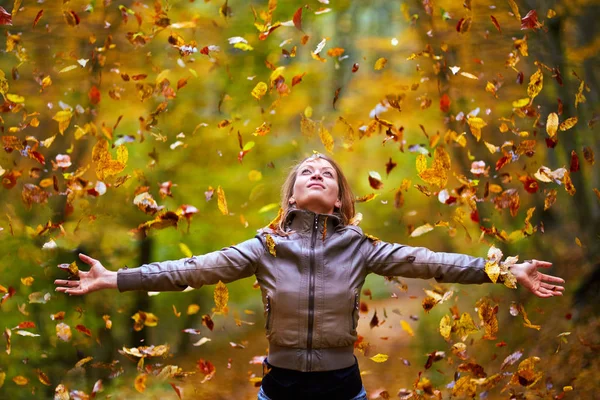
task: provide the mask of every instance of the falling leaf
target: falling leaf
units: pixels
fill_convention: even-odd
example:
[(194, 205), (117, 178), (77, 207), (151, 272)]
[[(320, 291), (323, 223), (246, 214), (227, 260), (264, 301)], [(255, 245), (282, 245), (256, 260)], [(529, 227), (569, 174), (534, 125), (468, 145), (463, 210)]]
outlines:
[(207, 314), (204, 314), (202, 318), (202, 324), (206, 326), (208, 329), (212, 331), (214, 328), (214, 322), (213, 322), (211, 317)]
[(562, 131), (566, 131), (570, 129), (577, 124), (578, 120), (578, 118), (576, 117), (571, 117), (567, 119), (560, 124), (559, 129)]
[(329, 153), (333, 153), (334, 142), (333, 138), (329, 132), (324, 126), (321, 122), (319, 129), (319, 139), (320, 137), (322, 143), (326, 149)]
[(496, 18), (492, 15), (490, 15), (492, 22), (500, 34), (501, 32), (502, 34), (501, 28)]
[(448, 172), (450, 171), (451, 163), (450, 157), (443, 147), (439, 146), (434, 151), (434, 159), (432, 168), (427, 168), (427, 160), (425, 156), (421, 154), (417, 156), (416, 165), (419, 177), (429, 184), (433, 184), (443, 188), (446, 186), (448, 178)]
[(254, 88), (251, 93), (253, 97), (254, 97), (258, 100), (260, 100), (266, 93), (268, 89), (267, 84), (263, 82), (259, 82)]
[(583, 152), (584, 158), (590, 165), (594, 165), (595, 162), (594, 153), (590, 146), (586, 146), (583, 148)]
[(541, 69), (538, 69), (535, 73), (531, 75), (527, 91), (529, 98), (532, 100), (539, 94), (542, 89), (543, 85), (543, 75)]
[(543, 376), (543, 372), (539, 371), (535, 371), (535, 367), (540, 361), (540, 357), (530, 357), (524, 360), (519, 364), (517, 372), (513, 374), (510, 383), (515, 385), (519, 385), (527, 387), (531, 387), (537, 383)]
[(476, 333), (478, 330), (473, 321), (470, 315), (466, 312), (464, 312), (456, 323), (455, 327), (456, 329), (456, 333), (463, 342), (469, 334)]
[(219, 280), (219, 281), (215, 287), (213, 295), (217, 313), (218, 312), (223, 312), (227, 307), (229, 297), (229, 293), (227, 287), (224, 283)]
[(402, 328), (409, 336), (414, 337), (414, 332), (412, 328), (406, 321), (402, 320), (400, 322)]
[(546, 129), (548, 134), (551, 138), (555, 138), (558, 129), (559, 119), (557, 114), (555, 113), (550, 113), (547, 118)]
[(445, 315), (440, 321), (439, 329), (440, 333), (445, 340), (450, 340), (451, 330), (452, 332), (453, 323), (452, 319), (449, 315)]
[(294, 13), (293, 18), (293, 23), (296, 28), (301, 31), (302, 31), (302, 11), (304, 7), (301, 7)]
[(487, 123), (482, 119), (478, 117), (470, 117), (466, 120), (470, 128), (471, 132), (478, 142), (480, 140), (481, 136), (481, 129), (486, 126), (487, 126)]
[(159, 320), (157, 316), (152, 313), (141, 311), (139, 311), (130, 318), (134, 320), (134, 331), (141, 331), (145, 325), (151, 327), (157, 326)]
[(474, 398), (476, 395), (477, 385), (474, 380), (468, 375), (462, 376), (454, 383), (452, 390), (452, 396), (462, 397), (469, 398)]
[(462, 17), (458, 22), (456, 26), (456, 31), (460, 33), (465, 33), (469, 31), (471, 26), (472, 18), (470, 17)]
[(1, 5), (0, 7), (0, 25), (12, 25), (12, 15), (5, 10)]
[(386, 361), (387, 361), (389, 356), (386, 354), (379, 353), (374, 356), (369, 358), (373, 361), (378, 363), (382, 363)]
[(20, 375), (13, 377), (13, 380), (17, 385), (22, 386), (27, 385), (29, 381), (26, 377)]
[(412, 237), (417, 237), (422, 235), (433, 230), (434, 228), (431, 224), (427, 223), (425, 224), (420, 226), (414, 229), (412, 233), (409, 235)]
[(59, 126), (59, 133), (60, 131), (61, 135), (65, 133), (64, 132), (68, 127), (71, 121), (72, 117), (72, 112), (69, 110), (64, 110), (56, 113), (52, 119), (58, 122)]
[(538, 22), (537, 13), (535, 10), (530, 10), (527, 14), (526, 16), (521, 19), (521, 30), (529, 29), (533, 29), (534, 30), (538, 29), (543, 25)]
[(135, 378), (134, 385), (135, 388), (138, 392), (143, 393), (146, 389), (147, 374), (140, 374)]
[(444, 93), (441, 98), (440, 101), (440, 110), (444, 112), (449, 112), (451, 103), (451, 100), (449, 96), (445, 93)]
[(382, 57), (377, 60), (374, 66), (374, 69), (377, 70), (382, 70), (385, 66), (387, 62), (387, 59)]
[(228, 211), (227, 204), (224, 191), (223, 190), (220, 185), (217, 189), (218, 201), (218, 208), (220, 212), (224, 215), (228, 215)]
[(70, 327), (66, 324), (64, 323), (60, 323), (56, 325), (56, 333), (58, 338), (66, 342), (70, 341), (72, 335)]
[(92, 334), (90, 330), (86, 327), (83, 325), (80, 324), (76, 326), (76, 330), (90, 337), (92, 336)]

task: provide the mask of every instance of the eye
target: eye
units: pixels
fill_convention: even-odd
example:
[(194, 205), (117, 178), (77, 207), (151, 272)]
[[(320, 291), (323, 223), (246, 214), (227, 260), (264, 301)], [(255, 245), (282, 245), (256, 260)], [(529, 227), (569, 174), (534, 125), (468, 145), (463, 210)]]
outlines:
[(310, 170), (306, 168), (302, 170), (301, 173), (302, 174), (304, 174), (306, 172), (310, 172)]
[(333, 177), (333, 174), (329, 171), (325, 171), (323, 175), (330, 176), (328, 177)]

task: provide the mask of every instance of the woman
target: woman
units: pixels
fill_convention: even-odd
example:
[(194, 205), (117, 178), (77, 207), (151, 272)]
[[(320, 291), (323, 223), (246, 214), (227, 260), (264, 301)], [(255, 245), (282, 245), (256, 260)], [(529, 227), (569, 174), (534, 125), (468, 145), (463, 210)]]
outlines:
[[(356, 334), (360, 291), (368, 273), (426, 279), (433, 278), (440, 282), (479, 283), (491, 282), (484, 270), (485, 259), (451, 253), (437, 253), (424, 248), (388, 243), (366, 236), (360, 228), (350, 223), (354, 215), (354, 197), (342, 172), (336, 162), (320, 154), (315, 154), (296, 165), (289, 174), (282, 190), (282, 217), (245, 242), (200, 256), (147, 264), (135, 269), (122, 268), (116, 272), (106, 270), (99, 261), (80, 253), (80, 258), (92, 266), (88, 272), (80, 271), (78, 281), (56, 280), (57, 290), (72, 295), (80, 295), (103, 289), (159, 291), (182, 291), (188, 286), (196, 288), (221, 281), (228, 282), (255, 275), (261, 288), (266, 320), (266, 334), (269, 341), (269, 351), (262, 385), (258, 395), (259, 399), (276, 399), (315, 398), (352, 400), (367, 399), (353, 351)], [(510, 267), (518, 283), (540, 297), (562, 295), (564, 279), (539, 273), (537, 267), (551, 267), (549, 262), (533, 260)]]

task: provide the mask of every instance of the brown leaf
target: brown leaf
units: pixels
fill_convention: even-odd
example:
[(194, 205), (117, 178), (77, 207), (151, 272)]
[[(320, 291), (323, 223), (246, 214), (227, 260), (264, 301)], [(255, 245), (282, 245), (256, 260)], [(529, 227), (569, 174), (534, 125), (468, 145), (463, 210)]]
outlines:
[(458, 22), (456, 26), (456, 28), (457, 32), (461, 33), (465, 33), (469, 31), (471, 26), (472, 18), (470, 17), (462, 17)]
[(575, 150), (572, 150), (571, 155), (570, 167), (569, 171), (571, 172), (575, 172), (579, 171), (580, 167), (579, 158)]
[(304, 7), (305, 6), (301, 6), (294, 14), (293, 17), (293, 21), (294, 25), (298, 30), (302, 31), (302, 11)]
[(211, 318), (208, 314), (202, 316), (202, 324), (205, 325), (208, 329), (212, 331), (214, 327), (214, 323)]
[(39, 11), (36, 16), (33, 23), (32, 28), (36, 28), (35, 27), (41, 18), (44, 12), (43, 8), (42, 10)]
[(92, 336), (92, 334), (90, 330), (86, 327), (83, 325), (80, 324), (76, 326), (76, 330), (90, 337)]
[(594, 153), (590, 146), (586, 146), (583, 148), (583, 152), (584, 158), (590, 165), (594, 165), (595, 161), (594, 157)]
[(492, 15), (490, 15), (492, 22), (500, 34), (501, 32), (502, 34), (501, 28), (496, 18)]

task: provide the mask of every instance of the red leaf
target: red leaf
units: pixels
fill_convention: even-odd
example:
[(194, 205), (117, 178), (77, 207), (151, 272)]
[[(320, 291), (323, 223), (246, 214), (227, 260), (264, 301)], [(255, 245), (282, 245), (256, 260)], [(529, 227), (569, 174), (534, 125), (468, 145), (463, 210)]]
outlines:
[(478, 223), (480, 222), (480, 218), (479, 215), (478, 210), (475, 210), (471, 212), (470, 217), (472, 221)]
[(445, 93), (444, 93), (441, 98), (440, 101), (440, 109), (444, 112), (449, 112), (450, 108), (451, 100), (447, 94)]
[(302, 11), (303, 7), (300, 7), (294, 14), (293, 18), (293, 22), (295, 26), (298, 30), (302, 31)]
[(497, 161), (495, 169), (496, 169), (497, 172), (499, 170), (508, 163), (510, 162), (511, 158), (510, 156), (503, 156)]
[(580, 167), (579, 158), (576, 152), (573, 150), (571, 154), (570, 168), (570, 172), (575, 172), (579, 171)]
[(36, 16), (33, 23), (32, 28), (36, 28), (35, 27), (41, 18), (44, 12), (43, 8), (42, 10), (39, 11)]
[(354, 63), (352, 67), (352, 71), (353, 73), (357, 72), (359, 68), (359, 64), (358, 63)]
[(199, 370), (205, 375), (214, 374), (215, 370), (216, 370), (213, 364), (209, 361), (208, 360), (200, 359), (197, 363)]
[(521, 30), (528, 29), (534, 29), (534, 30), (540, 27), (541, 26), (539, 22), (538, 21), (537, 12), (534, 10), (530, 10), (527, 14), (526, 16), (521, 19)]
[(554, 140), (551, 138), (547, 137), (546, 139), (545, 137), (546, 144), (548, 148), (553, 148), (557, 145), (558, 141), (559, 140)]
[(212, 331), (214, 327), (214, 323), (211, 318), (208, 314), (207, 314), (202, 317), (202, 324), (204, 325)]
[(101, 94), (98, 88), (94, 85), (89, 89), (88, 96), (92, 104), (96, 105), (100, 102), (101, 96)]
[(180, 399), (182, 399), (181, 388), (172, 383), (169, 384), (172, 386), (179, 398)]
[(35, 328), (35, 323), (31, 321), (25, 321), (21, 323), (17, 326), (18, 329), (22, 329)]
[(490, 15), (490, 17), (493, 23), (497, 30), (501, 33), (501, 28), (496, 18), (492, 15)]
[(90, 337), (92, 336), (92, 334), (90, 330), (86, 327), (83, 325), (77, 325), (76, 328), (78, 331)]
[(12, 25), (12, 15), (5, 10), (1, 5), (0, 7), (0, 25)]

